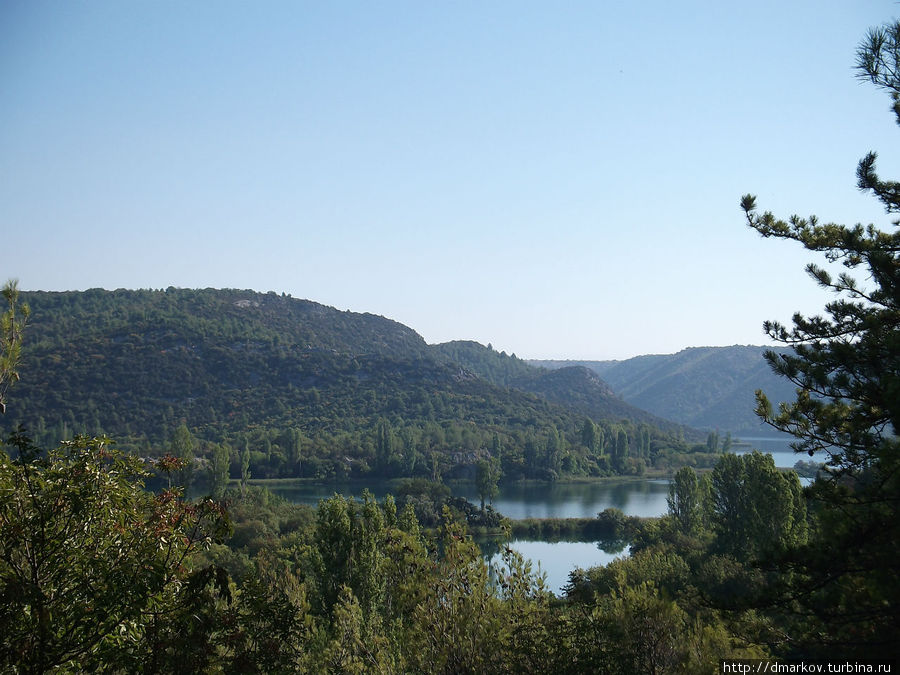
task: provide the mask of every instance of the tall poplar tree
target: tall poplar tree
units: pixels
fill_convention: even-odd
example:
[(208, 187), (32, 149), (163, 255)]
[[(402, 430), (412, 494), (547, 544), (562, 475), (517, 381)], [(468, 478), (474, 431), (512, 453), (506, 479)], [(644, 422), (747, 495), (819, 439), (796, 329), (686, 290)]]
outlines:
[(250, 462), (251, 456), (248, 442), (245, 438), (240, 454), (241, 472), (241, 478), (240, 485), (242, 497), (245, 496), (248, 482), (251, 474), (250, 469)]
[(196, 444), (194, 438), (186, 424), (182, 423), (175, 430), (170, 445), (170, 451), (171, 455), (181, 460), (182, 467), (178, 472), (178, 481), (187, 491), (193, 482), (194, 476), (194, 452)]
[(212, 451), (212, 458), (210, 474), (211, 480), (210, 494), (214, 499), (221, 500), (226, 490), (229, 476), (230, 460), (230, 452), (228, 446), (224, 444), (214, 444)]
[(704, 485), (692, 467), (685, 466), (677, 471), (669, 488), (669, 493), (667, 499), (668, 510), (679, 531), (687, 535), (697, 535), (706, 524), (705, 517), (707, 495)]
[(485, 509), (485, 500), (489, 500), (491, 504), (499, 492), (500, 468), (500, 461), (495, 457), (481, 458), (476, 464), (476, 486), (480, 499), (480, 506), (482, 513)]

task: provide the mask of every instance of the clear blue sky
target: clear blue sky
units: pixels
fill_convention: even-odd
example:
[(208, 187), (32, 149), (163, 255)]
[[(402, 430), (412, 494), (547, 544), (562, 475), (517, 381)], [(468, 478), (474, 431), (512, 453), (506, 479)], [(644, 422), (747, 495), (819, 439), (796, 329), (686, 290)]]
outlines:
[(0, 4), (0, 278), (18, 278), (24, 289), (228, 287), (284, 292), (344, 309), (378, 313), (405, 323), (433, 342), (470, 338), (530, 358), (622, 358), (645, 353), (671, 353), (688, 346), (766, 343), (761, 322), (819, 310), (827, 298), (802, 271), (812, 257), (790, 243), (762, 240), (744, 224), (738, 201), (748, 191), (777, 215), (816, 213), (824, 220), (892, 225), (876, 201), (855, 189), (855, 163), (869, 150), (878, 150), (884, 176), (900, 175), (900, 148), (888, 97), (853, 76), (854, 51), (868, 28), (895, 18), (899, 7), (883, 0), (710, 2), (161, 2), (2, 0)]

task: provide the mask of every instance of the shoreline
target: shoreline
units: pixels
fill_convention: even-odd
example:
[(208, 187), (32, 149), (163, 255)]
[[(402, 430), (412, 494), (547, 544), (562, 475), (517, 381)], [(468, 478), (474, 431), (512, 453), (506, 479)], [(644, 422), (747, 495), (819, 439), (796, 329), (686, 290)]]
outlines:
[[(647, 480), (670, 480), (674, 472), (667, 470), (651, 470), (640, 476), (624, 475), (590, 477), (592, 476), (574, 476), (552, 481), (537, 479), (524, 479), (506, 482), (501, 481), (500, 485), (534, 486), (572, 485), (633, 482)], [(281, 487), (321, 485), (363, 485), (367, 484), (396, 485), (409, 480), (431, 480), (419, 477), (413, 478), (404, 477), (384, 478), (353, 478), (342, 480), (327, 480), (303, 477), (291, 478), (250, 478), (246, 484), (263, 487), (270, 486)], [(476, 481), (464, 479), (452, 479), (442, 483), (451, 488), (456, 485), (473, 485)], [(240, 484), (240, 479), (230, 478), (228, 482), (229, 486)]]

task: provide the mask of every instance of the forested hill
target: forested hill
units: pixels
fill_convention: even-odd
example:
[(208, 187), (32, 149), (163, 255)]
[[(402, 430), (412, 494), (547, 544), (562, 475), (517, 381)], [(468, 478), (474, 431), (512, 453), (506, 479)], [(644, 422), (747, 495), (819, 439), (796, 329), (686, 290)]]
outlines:
[(554, 369), (578, 365), (592, 369), (627, 402), (664, 418), (697, 428), (727, 430), (737, 434), (751, 435), (770, 432), (754, 414), (756, 389), (762, 389), (774, 403), (794, 399), (794, 385), (773, 373), (762, 355), (769, 348), (758, 346), (690, 347), (673, 355), (647, 355), (621, 361), (528, 361), (529, 364)]
[[(685, 451), (684, 431), (624, 404), (584, 370), (551, 375), (505, 355), (487, 354), (519, 373), (521, 389), (449, 356), (446, 347), (429, 347), (415, 331), (384, 317), (346, 312), (288, 296), (237, 290), (194, 290), (170, 288), (164, 291), (28, 292), (21, 296), (31, 307), (18, 383), (4, 422), (21, 423), (44, 445), (77, 433), (106, 433), (140, 452), (153, 454), (165, 448), (182, 423), (201, 443), (231, 444), (233, 476), (240, 447), (250, 447), (255, 476), (400, 474), (439, 476), (488, 452), (503, 454), (507, 475), (583, 474), (634, 469), (663, 453)], [(597, 424), (601, 443), (581, 444), (586, 417)], [(618, 463), (603, 456), (621, 432)]]
[(430, 347), (436, 352), (474, 372), (492, 383), (522, 390), (540, 395), (551, 401), (582, 412), (595, 419), (627, 419), (648, 423), (663, 429), (678, 431), (679, 425), (623, 401), (595, 371), (583, 365), (570, 363), (550, 370), (534, 366), (529, 362), (482, 345), (472, 341), (454, 341)]
[(195, 290), (170, 288), (166, 290), (110, 291), (95, 289), (79, 292), (30, 292), (21, 294), (33, 311), (29, 326), (31, 348), (68, 345), (73, 337), (104, 340), (111, 344), (122, 344), (137, 335), (167, 350), (197, 347), (191, 343), (209, 340), (242, 348), (265, 344), (288, 344), (353, 354), (377, 354), (385, 356), (422, 357), (427, 351), (427, 344), (415, 331), (399, 323), (380, 316), (342, 311), (314, 302), (279, 294), (229, 289)]

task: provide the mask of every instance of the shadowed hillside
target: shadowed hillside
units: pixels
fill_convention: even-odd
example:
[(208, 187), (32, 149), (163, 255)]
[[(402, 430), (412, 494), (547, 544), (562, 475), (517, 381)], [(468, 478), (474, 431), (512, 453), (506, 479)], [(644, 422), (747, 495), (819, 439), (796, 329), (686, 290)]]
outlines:
[[(595, 419), (624, 419), (651, 424), (660, 428), (676, 431), (682, 426), (662, 418), (625, 401), (614, 392), (612, 387), (592, 369), (576, 362), (558, 362), (562, 366), (549, 370), (531, 365), (536, 362), (525, 361), (471, 341), (456, 341), (432, 346), (432, 350), (461, 365), (494, 383), (538, 394), (551, 401), (579, 411)], [(682, 429), (688, 437), (698, 436), (689, 429)]]
[(793, 386), (786, 380), (773, 374), (762, 356), (767, 347), (751, 346), (689, 348), (672, 355), (647, 355), (621, 361), (531, 361), (527, 363), (553, 369), (578, 365), (592, 369), (627, 402), (657, 415), (695, 428), (728, 430), (736, 434), (750, 435), (771, 433), (754, 414), (755, 401), (754, 392), (762, 388), (773, 401), (778, 402), (793, 398)]

